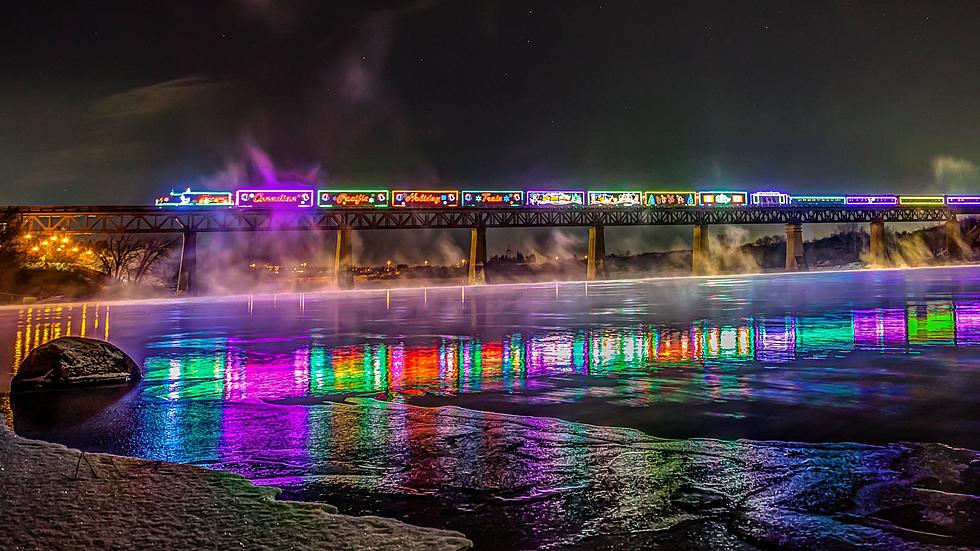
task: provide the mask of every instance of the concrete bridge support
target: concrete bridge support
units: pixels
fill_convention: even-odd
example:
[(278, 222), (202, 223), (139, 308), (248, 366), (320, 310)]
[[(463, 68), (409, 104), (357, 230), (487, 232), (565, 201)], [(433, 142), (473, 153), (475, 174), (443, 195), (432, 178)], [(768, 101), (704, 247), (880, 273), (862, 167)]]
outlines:
[(802, 224), (796, 223), (786, 224), (786, 248), (785, 269), (787, 272), (804, 271), (808, 270), (805, 258), (802, 234)]
[(354, 278), (352, 258), (352, 247), (351, 243), (352, 231), (350, 228), (342, 228), (337, 230), (337, 241), (334, 267), (337, 287), (343, 289), (352, 289), (354, 286)]
[(176, 291), (178, 295), (184, 295), (193, 296), (197, 294), (197, 236), (196, 232), (188, 231), (183, 233), (181, 253)]
[(885, 225), (883, 220), (875, 220), (870, 223), (870, 264), (873, 266), (881, 266), (885, 265), (887, 258), (887, 250), (885, 236)]
[(486, 226), (478, 226), (472, 228), (468, 261), (467, 285), (481, 285), (486, 283), (485, 265), (487, 259), (486, 236)]
[(709, 241), (708, 224), (700, 224), (694, 226), (694, 236), (692, 250), (692, 273), (695, 275), (704, 275), (708, 272)]
[(960, 223), (955, 217), (946, 221), (945, 226), (946, 248), (951, 259), (959, 259), (963, 257), (964, 250)]
[(586, 263), (587, 265), (587, 281), (593, 281), (599, 279), (605, 278), (606, 272), (604, 263), (606, 255), (604, 240), (604, 227), (597, 225), (589, 227), (589, 234)]

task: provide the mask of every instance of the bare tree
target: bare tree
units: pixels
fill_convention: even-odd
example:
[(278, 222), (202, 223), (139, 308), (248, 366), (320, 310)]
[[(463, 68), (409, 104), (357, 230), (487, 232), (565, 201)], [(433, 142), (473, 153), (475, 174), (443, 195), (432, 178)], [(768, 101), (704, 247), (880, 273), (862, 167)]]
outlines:
[(21, 245), (21, 219), (16, 209), (9, 208), (0, 210), (0, 299), (4, 298), (4, 291), (12, 290), (19, 271), (23, 264), (24, 258), (24, 251)]
[(18, 268), (22, 260), (23, 250), (21, 246), (20, 239), (22, 232), (21, 219), (17, 210), (13, 208), (0, 209), (0, 268), (5, 270)]
[(141, 282), (155, 264), (167, 255), (175, 243), (173, 240), (167, 240), (159, 238), (154, 238), (143, 242), (139, 255), (132, 270), (132, 274), (131, 279), (135, 282)]
[(99, 269), (103, 273), (114, 279), (121, 281), (130, 279), (132, 266), (140, 258), (143, 245), (139, 239), (131, 235), (113, 235), (106, 240), (97, 243), (94, 248)]

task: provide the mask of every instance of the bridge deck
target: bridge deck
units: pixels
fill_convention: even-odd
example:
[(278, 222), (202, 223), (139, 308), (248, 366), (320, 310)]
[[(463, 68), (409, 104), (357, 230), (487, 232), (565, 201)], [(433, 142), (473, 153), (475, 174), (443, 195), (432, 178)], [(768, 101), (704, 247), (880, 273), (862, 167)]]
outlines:
[(80, 234), (125, 233), (236, 232), (288, 230), (387, 229), (501, 227), (545, 227), (657, 225), (831, 223), (863, 223), (879, 220), (886, 222), (935, 222), (953, 219), (956, 214), (980, 214), (980, 207), (816, 208), (603, 208), (599, 207), (571, 208), (451, 209), (297, 210), (293, 211), (225, 208), (199, 209), (162, 209), (157, 207), (89, 206), (63, 206), (59, 207), (17, 207), (29, 232), (60, 232)]

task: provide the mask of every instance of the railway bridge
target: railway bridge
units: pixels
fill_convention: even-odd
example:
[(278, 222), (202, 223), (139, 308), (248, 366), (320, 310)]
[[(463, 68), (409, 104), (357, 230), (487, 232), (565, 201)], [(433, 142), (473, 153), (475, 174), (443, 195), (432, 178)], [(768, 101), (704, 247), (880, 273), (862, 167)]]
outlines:
[(917, 207), (768, 207), (716, 208), (696, 207), (649, 208), (640, 207), (472, 208), (439, 209), (401, 208), (350, 210), (311, 209), (165, 208), (141, 206), (45, 206), (15, 207), (26, 230), (33, 233), (106, 234), (181, 234), (182, 244), (178, 291), (191, 294), (196, 292), (197, 239), (198, 233), (219, 232), (312, 231), (336, 231), (335, 271), (338, 287), (353, 287), (352, 231), (434, 228), (466, 228), (471, 232), (468, 281), (472, 285), (486, 282), (483, 270), (486, 259), (486, 233), (489, 228), (520, 227), (588, 227), (587, 280), (601, 279), (605, 274), (604, 228), (608, 226), (676, 225), (693, 226), (692, 272), (704, 274), (710, 253), (707, 233), (710, 225), (782, 224), (786, 231), (786, 271), (796, 271), (803, 267), (802, 226), (811, 223), (868, 223), (870, 227), (872, 261), (883, 260), (886, 254), (885, 224), (891, 222), (944, 222), (948, 247), (952, 255), (959, 254), (960, 228), (957, 215), (980, 214), (979, 205), (961, 207), (939, 206)]

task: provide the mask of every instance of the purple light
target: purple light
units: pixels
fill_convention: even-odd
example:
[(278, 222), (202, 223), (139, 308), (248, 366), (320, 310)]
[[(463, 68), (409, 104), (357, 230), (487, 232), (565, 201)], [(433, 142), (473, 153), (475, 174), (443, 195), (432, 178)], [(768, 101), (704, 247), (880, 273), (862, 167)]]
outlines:
[(898, 197), (891, 195), (865, 195), (863, 196), (847, 196), (845, 200), (845, 205), (866, 206), (894, 206), (898, 204)]
[(955, 320), (956, 342), (960, 345), (980, 345), (980, 303), (961, 303), (955, 305)]
[(546, 207), (567, 206), (585, 206), (585, 192), (577, 190), (547, 190), (545, 191), (528, 191), (526, 195), (526, 204), (529, 206)]
[(879, 349), (886, 347), (900, 346), (904, 344), (906, 339), (906, 324), (904, 310), (900, 309), (871, 309), (869, 310), (854, 310), (853, 317), (854, 343), (861, 348)]
[(258, 189), (250, 190), (236, 190), (236, 206), (243, 208), (273, 208), (280, 207), (309, 208), (313, 206), (316, 195), (313, 190), (296, 189), (282, 190), (262, 190)]
[(946, 201), (947, 205), (954, 206), (980, 205), (980, 195), (946, 195)]

